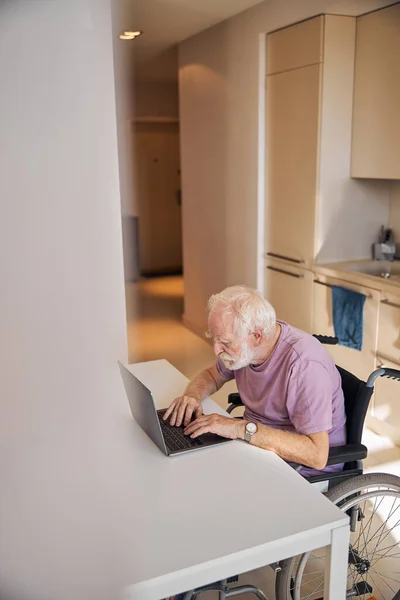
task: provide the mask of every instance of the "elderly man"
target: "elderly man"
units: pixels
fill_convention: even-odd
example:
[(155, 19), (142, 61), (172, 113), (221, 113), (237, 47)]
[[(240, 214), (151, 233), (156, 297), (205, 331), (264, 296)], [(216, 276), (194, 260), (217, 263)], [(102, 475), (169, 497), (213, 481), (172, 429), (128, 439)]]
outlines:
[[(203, 371), (189, 383), (182, 396), (173, 401), (164, 417), (177, 426), (184, 424), (186, 434), (194, 437), (210, 432), (232, 439), (241, 439), (261, 448), (274, 451), (284, 459), (305, 465), (310, 468), (302, 470), (302, 474), (312, 474), (319, 470), (330, 471), (341, 469), (340, 465), (326, 467), (329, 447), (346, 443), (344, 402), (340, 376), (331, 357), (320, 343), (310, 335), (276, 319), (273, 307), (255, 290), (242, 286), (234, 286), (212, 296), (209, 301), (209, 331), (207, 335), (213, 339), (213, 349), (217, 359), (216, 364)], [(245, 408), (244, 419), (234, 419), (217, 415), (202, 415), (202, 400), (220, 389), (225, 383), (234, 378)]]

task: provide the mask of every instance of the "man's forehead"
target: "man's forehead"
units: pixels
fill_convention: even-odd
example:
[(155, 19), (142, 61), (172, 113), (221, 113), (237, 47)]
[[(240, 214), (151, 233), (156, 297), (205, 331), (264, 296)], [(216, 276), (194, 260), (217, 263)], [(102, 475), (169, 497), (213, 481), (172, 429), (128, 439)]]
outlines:
[(210, 331), (214, 337), (221, 337), (232, 336), (233, 332), (233, 322), (232, 318), (228, 315), (224, 315), (222, 311), (213, 311), (209, 317), (209, 325)]

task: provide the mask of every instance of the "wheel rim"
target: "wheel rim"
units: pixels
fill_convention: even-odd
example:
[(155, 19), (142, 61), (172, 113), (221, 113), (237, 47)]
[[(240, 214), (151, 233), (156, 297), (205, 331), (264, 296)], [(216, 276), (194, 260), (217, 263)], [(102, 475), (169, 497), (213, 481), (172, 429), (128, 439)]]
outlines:
[[(400, 494), (398, 490), (389, 490), (384, 486), (372, 486), (374, 491), (367, 491), (347, 500), (348, 493), (335, 501), (344, 512), (353, 509), (353, 519), (357, 509), (360, 511), (357, 516), (356, 528), (350, 539), (348, 579), (346, 596), (366, 599), (374, 597), (378, 600), (400, 600)], [(324, 595), (324, 562), (325, 550), (307, 553), (301, 556), (293, 570), (294, 588), (292, 592), (293, 600), (316, 600)], [(357, 494), (366, 489), (365, 485), (353, 491)], [(371, 586), (373, 592), (369, 591), (367, 586)]]

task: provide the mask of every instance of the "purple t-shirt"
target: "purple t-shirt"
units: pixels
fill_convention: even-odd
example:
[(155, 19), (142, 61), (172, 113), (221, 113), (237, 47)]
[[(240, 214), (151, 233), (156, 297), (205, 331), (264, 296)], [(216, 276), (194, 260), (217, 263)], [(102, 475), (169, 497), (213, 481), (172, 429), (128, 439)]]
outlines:
[[(235, 378), (238, 390), (245, 407), (245, 419), (280, 429), (306, 435), (328, 430), (330, 446), (338, 446), (346, 443), (346, 436), (344, 400), (340, 375), (331, 357), (319, 341), (310, 335), (293, 327), (282, 321), (278, 321), (281, 327), (281, 334), (272, 353), (263, 364), (256, 366), (251, 365), (234, 371), (227, 368), (220, 359), (216, 360), (219, 374), (228, 380)], [(331, 472), (341, 470), (343, 465), (326, 466), (323, 472)], [(308, 475), (319, 473), (311, 469), (302, 469), (301, 474)]]

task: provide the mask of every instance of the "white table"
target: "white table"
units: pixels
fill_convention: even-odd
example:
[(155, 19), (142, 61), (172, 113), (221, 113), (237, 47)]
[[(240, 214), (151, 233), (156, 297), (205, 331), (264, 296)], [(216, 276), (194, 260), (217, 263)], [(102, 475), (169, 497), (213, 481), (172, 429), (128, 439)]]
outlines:
[[(131, 583), (125, 590), (125, 598), (135, 600), (156, 600), (273, 563), (296, 554), (328, 545), (331, 549), (327, 569), (325, 597), (331, 600), (341, 600), (345, 597), (349, 533), (348, 518), (276, 455), (238, 441), (181, 456), (165, 457), (145, 435), (138, 430), (133, 433), (138, 456), (135, 462), (135, 476), (143, 483), (140, 493), (142, 509), (138, 511), (135, 539), (141, 549), (139, 562), (132, 566)], [(129, 366), (133, 373), (152, 390), (158, 409), (167, 406), (174, 397), (181, 394), (187, 382), (186, 378), (166, 361), (153, 361)], [(204, 412), (225, 412), (208, 398), (204, 404)]]
[[(89, 385), (87, 395), (71, 396), (67, 405), (54, 398), (54, 404), (41, 411), (35, 428), (27, 426), (32, 412), (39, 409), (24, 403), (18, 431), (8, 432), (7, 424), (3, 422), (0, 458), (3, 465), (0, 492), (0, 598), (7, 600), (155, 600), (274, 562), (297, 553), (331, 544), (331, 576), (327, 585), (331, 600), (343, 600), (347, 568), (348, 518), (275, 455), (237, 441), (177, 457), (166, 457), (132, 419), (118, 367), (116, 363), (109, 371), (114, 384), (94, 397)], [(165, 406), (184, 389), (187, 379), (164, 360), (135, 365), (130, 367), (153, 392), (159, 407)], [(224, 412), (208, 399), (204, 408)]]

